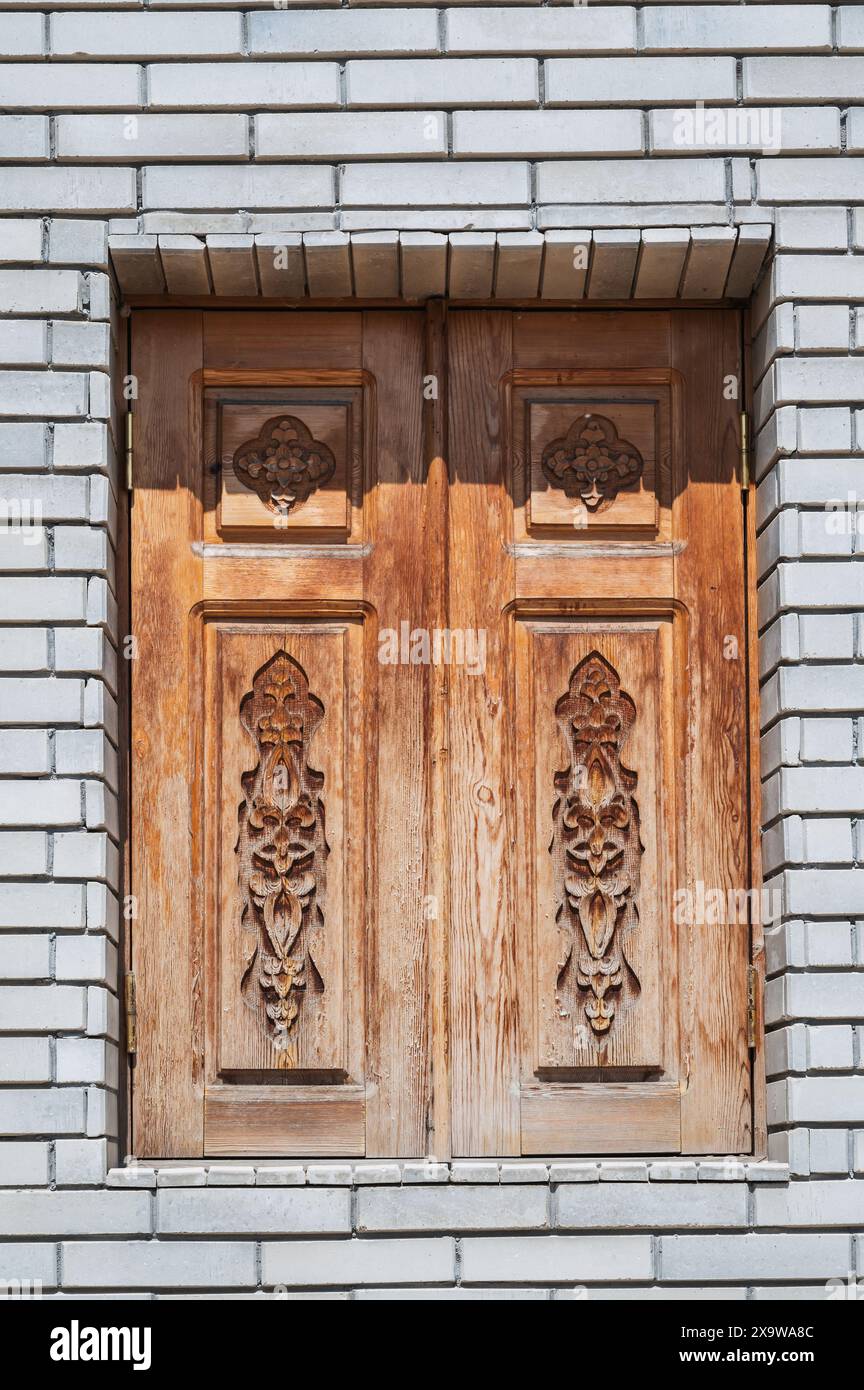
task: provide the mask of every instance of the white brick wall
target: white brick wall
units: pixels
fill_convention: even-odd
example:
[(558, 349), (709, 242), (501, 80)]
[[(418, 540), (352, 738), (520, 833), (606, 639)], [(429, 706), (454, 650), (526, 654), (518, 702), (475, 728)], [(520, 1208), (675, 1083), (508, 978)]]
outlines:
[[(837, 528), (836, 504), (864, 493), (864, 212), (864, 7), (851, 4), (479, 4), (252, 7), (57, 2), (57, 6), (0, 10), (0, 163), (0, 501), (42, 509), (42, 535), (0, 534), (0, 1188), (0, 1218), (0, 1277), (32, 1277), (76, 1291), (263, 1290), (277, 1280), (313, 1288), (322, 1296), (486, 1299), (502, 1281), (513, 1298), (573, 1298), (572, 1283), (589, 1283), (599, 1297), (822, 1296), (825, 1280), (855, 1269), (849, 1236), (864, 1216), (864, 870), (864, 534)], [(118, 1041), (120, 657), (115, 592), (119, 439), (110, 396), (124, 357), (107, 233), (160, 249), (155, 288), (231, 291), (241, 237), (251, 292), (282, 293), (268, 270), (267, 247), (306, 234), (306, 265), (319, 234), (339, 234), (349, 293), (375, 283), (363, 236), (381, 232), (406, 294), (442, 293), (449, 254), (453, 284), (520, 285), (567, 297), (556, 253), (579, 228), (594, 232), (595, 275), (626, 295), (722, 293), (734, 228), (774, 222), (774, 258), (753, 303), (765, 874), (784, 893), (784, 918), (766, 931), (770, 1156), (793, 1167), (791, 1185), (722, 1165), (517, 1165), (453, 1171), (387, 1164), (304, 1172), (302, 1165), (220, 1166), (181, 1175), (104, 1180), (122, 1152), (117, 1103), (125, 1085)], [(720, 135), (680, 140), (697, 101)], [(760, 140), (779, 114), (775, 153)]]

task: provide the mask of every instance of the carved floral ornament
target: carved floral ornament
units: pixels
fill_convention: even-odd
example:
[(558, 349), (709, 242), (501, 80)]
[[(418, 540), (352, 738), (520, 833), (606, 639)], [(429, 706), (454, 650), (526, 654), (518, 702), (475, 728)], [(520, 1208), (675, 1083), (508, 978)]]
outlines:
[(562, 488), (568, 498), (579, 497), (590, 513), (602, 512), (612, 505), (619, 491), (635, 487), (642, 475), (644, 464), (642, 456), (633, 444), (620, 438), (613, 422), (604, 416), (589, 413), (575, 419), (564, 436), (552, 440), (544, 448), (541, 459), (541, 471), (552, 486)]
[(307, 500), (312, 493), (329, 481), (335, 470), (335, 459), (328, 446), (314, 438), (309, 430), (297, 416), (279, 415), (265, 421), (256, 439), (243, 443), (233, 455), (234, 472), (239, 481), (256, 493), (270, 511), (284, 517)]
[(639, 810), (634, 795), (638, 775), (621, 764), (621, 750), (637, 714), (633, 700), (621, 690), (618, 672), (595, 650), (572, 671), (567, 692), (557, 703), (555, 713), (573, 759), (566, 771), (554, 775), (558, 796), (553, 809), (553, 836), (551, 846), (560, 896), (556, 922), (565, 932), (567, 942), (557, 981), (559, 1008), (569, 1014), (568, 1002), (581, 1003), (592, 1033), (601, 1041), (608, 1034), (616, 1015), (616, 1000), (620, 995), (631, 1001), (639, 994), (639, 983), (623, 951), (624, 940), (638, 924), (638, 901), (642, 847), (639, 834)]
[(252, 688), (240, 705), (240, 722), (254, 740), (260, 757), (255, 769), (242, 775), (243, 799), (239, 808), (238, 879), (242, 903), (242, 928), (255, 934), (256, 944), (240, 986), (245, 1003), (259, 1016), (262, 1027), (276, 1049), (283, 1052), (290, 1046), (305, 990), (323, 991), (324, 985), (314, 959), (315, 936), (324, 927), (325, 863), (329, 851), (324, 830), (323, 775), (308, 766), (309, 740), (325, 714), (320, 701), (309, 693), (308, 680), (301, 666), (281, 650), (254, 676)]

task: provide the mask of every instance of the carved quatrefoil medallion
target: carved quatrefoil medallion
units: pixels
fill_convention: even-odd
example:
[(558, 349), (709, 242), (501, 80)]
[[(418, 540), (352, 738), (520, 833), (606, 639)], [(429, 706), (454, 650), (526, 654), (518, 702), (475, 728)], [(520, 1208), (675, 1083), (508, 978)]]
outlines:
[(620, 438), (613, 422), (602, 415), (586, 414), (574, 420), (566, 434), (549, 442), (544, 449), (541, 460), (542, 472), (552, 486), (562, 488), (568, 498), (579, 497), (590, 513), (602, 512), (611, 506), (620, 490), (634, 488), (642, 475), (644, 465), (642, 456), (633, 444)]
[(600, 1042), (607, 1036), (616, 1016), (616, 997), (635, 998), (641, 987), (623, 951), (624, 938), (637, 926), (641, 854), (639, 807), (634, 795), (638, 774), (622, 765), (621, 750), (637, 715), (633, 700), (621, 690), (618, 672), (595, 650), (581, 661), (570, 676), (568, 692), (557, 702), (555, 713), (571, 754), (570, 767), (554, 776), (558, 796), (553, 809), (553, 835), (550, 851), (555, 861), (559, 895), (557, 924), (566, 930), (566, 946), (558, 977), (559, 1007), (580, 999), (591, 1032)]
[(336, 468), (334, 456), (328, 446), (316, 439), (297, 416), (279, 415), (266, 421), (256, 439), (242, 444), (236, 451), (233, 458), (234, 471), (238, 479), (255, 493), (272, 513), (285, 517), (308, 499), (311, 494), (330, 480)]

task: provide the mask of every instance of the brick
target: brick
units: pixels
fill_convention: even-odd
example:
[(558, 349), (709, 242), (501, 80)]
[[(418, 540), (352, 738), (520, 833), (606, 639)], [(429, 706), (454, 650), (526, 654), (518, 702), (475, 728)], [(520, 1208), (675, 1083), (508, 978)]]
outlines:
[(106, 1139), (60, 1139), (55, 1142), (55, 1166), (57, 1186), (101, 1186), (104, 1182), (111, 1154), (116, 1146), (111, 1146)]
[(377, 112), (373, 113), (304, 114), (300, 116), (265, 113), (255, 117), (257, 158), (262, 159), (343, 159), (365, 157), (413, 156), (419, 158), (427, 158), (446, 153), (446, 119), (443, 113), (401, 112), (397, 114)]
[(0, 928), (39, 928), (52, 927), (60, 930), (79, 929), (84, 926), (84, 904), (81, 886), (70, 884), (0, 883)]
[(0, 987), (2, 1006), (0, 1013), (0, 1030), (11, 1034), (22, 1030), (29, 1032), (47, 1032), (82, 1029), (85, 1024), (86, 995), (82, 990), (69, 986), (18, 985)]
[(799, 306), (796, 315), (798, 335), (798, 345), (801, 350), (821, 352), (847, 351), (849, 347), (850, 331), (849, 309), (844, 305), (821, 305), (817, 306)]
[(44, 116), (27, 115), (0, 116), (0, 157), (7, 161), (28, 161), (35, 162), (50, 158), (50, 150), (48, 118)]
[(107, 368), (110, 363), (110, 335), (108, 323), (75, 323), (59, 321), (52, 325), (52, 360), (56, 366), (99, 366)]
[(80, 792), (78, 783), (70, 780), (56, 781), (24, 781), (8, 780), (0, 784), (0, 825), (16, 826), (41, 825), (74, 825), (80, 821)]
[(295, 1165), (261, 1164), (256, 1171), (256, 1185), (262, 1187), (289, 1185), (290, 1186), (303, 1186), (305, 1182), (305, 1171), (301, 1166)]
[[(42, 260), (42, 227), (40, 221), (33, 219), (4, 219), (0, 223), (0, 264), (15, 262), (37, 262)], [(0, 65), (0, 84), (4, 81), (3, 75), (4, 69)], [(6, 100), (6, 92), (4, 88), (4, 103)]]
[(650, 153), (671, 154), (698, 151), (742, 151), (793, 154), (815, 150), (840, 151), (840, 112), (836, 108), (816, 107), (785, 109), (752, 106), (701, 111), (656, 110), (649, 113)]
[(494, 1230), (542, 1230), (548, 1227), (545, 1186), (457, 1186), (387, 1188), (364, 1190), (358, 1193), (357, 1231), (364, 1232), (408, 1231), (412, 1232)]
[(662, 1279), (675, 1281), (698, 1280), (710, 1269), (711, 1279), (724, 1280), (827, 1278), (842, 1274), (848, 1266), (848, 1237), (837, 1235), (760, 1234), (740, 1235), (662, 1236), (659, 1241)]
[(635, 1230), (674, 1226), (710, 1228), (747, 1225), (747, 1194), (743, 1183), (717, 1190), (710, 1188), (691, 1190), (689, 1184), (683, 1189), (675, 1185), (634, 1185), (602, 1182), (598, 1184), (562, 1184), (558, 1190), (558, 1228), (580, 1230), (596, 1228)]
[[(137, 208), (136, 179), (134, 170), (78, 166), (74, 168), (7, 168), (4, 174), (4, 204), (11, 211), (35, 211), (39, 212), (70, 211), (108, 213), (135, 212)], [(40, 67), (38, 81), (44, 81), (45, 69)]]
[(155, 159), (177, 160), (199, 158), (245, 159), (248, 155), (248, 124), (242, 115), (169, 115), (143, 114), (134, 116), (112, 115), (63, 115), (56, 117), (57, 159), (63, 160), (109, 161), (113, 163), (132, 163)]
[(715, 5), (666, 6), (647, 9), (644, 14), (643, 49), (648, 52), (682, 49), (695, 51), (727, 51), (735, 53), (770, 51), (788, 52), (806, 50), (830, 52), (832, 44), (830, 8), (823, 4), (748, 4), (746, 8)]
[(37, 366), (46, 364), (48, 360), (47, 337), (47, 324), (41, 321), (31, 320), (10, 320), (0, 320), (0, 364), (14, 366)]
[(191, 1241), (68, 1241), (62, 1247), (64, 1287), (70, 1289), (118, 1289), (249, 1288), (257, 1285), (255, 1242)]
[(350, 60), (346, 66), (347, 102), (350, 107), (394, 107), (407, 109), (419, 107), (468, 106), (472, 107), (532, 105), (539, 99), (538, 64), (534, 59), (484, 58), (463, 59), (442, 58), (433, 60)]
[(0, 980), (45, 980), (51, 977), (50, 954), (50, 944), (48, 935), (14, 935), (5, 933), (0, 936)]
[(48, 1143), (4, 1141), (0, 1145), (0, 1186), (5, 1187), (35, 1186), (47, 1184), (49, 1175), (48, 1154)]
[(505, 115), (491, 111), (458, 111), (453, 118), (453, 151), (455, 155), (526, 155), (539, 157), (558, 154), (641, 154), (643, 149), (641, 116), (638, 112), (605, 110), (597, 113), (587, 111), (510, 111)]
[(452, 1282), (455, 1277), (455, 1242), (446, 1236), (426, 1239), (395, 1239), (273, 1242), (266, 1240), (262, 1243), (262, 1282), (268, 1286), (279, 1284), (313, 1287), (349, 1287), (366, 1284), (431, 1284)]
[[(758, 195), (761, 202), (847, 202), (864, 198), (864, 159), (851, 156), (841, 161), (824, 160), (816, 158), (791, 158), (780, 160), (758, 160), (756, 166)], [(824, 263), (818, 269), (824, 274)]]
[(490, 35), (494, 35), (494, 48), (501, 52), (518, 53), (580, 53), (594, 51), (633, 53), (636, 46), (635, 13), (632, 7), (597, 8), (580, 6), (572, 9), (488, 8), (473, 9), (452, 8), (447, 12), (446, 51), (450, 53), (487, 52), (490, 47)]
[[(845, 209), (827, 207), (823, 208), (804, 208), (788, 207), (777, 209), (775, 224), (775, 245), (782, 250), (845, 250), (848, 242), (848, 229)], [(834, 63), (836, 59), (827, 59), (828, 63)]]
[(6, 312), (26, 314), (65, 313), (80, 312), (82, 279), (79, 273), (73, 270), (27, 269), (0, 271), (0, 294)]
[(60, 832), (55, 837), (54, 876), (59, 879), (89, 877), (116, 882), (117, 872), (117, 849), (105, 834), (86, 831)]
[(50, 1082), (52, 1078), (51, 1045), (48, 1037), (0, 1037), (0, 1080), (5, 1084), (25, 1085)]
[(864, 1077), (819, 1076), (802, 1078), (792, 1077), (784, 1083), (773, 1083), (786, 1086), (788, 1121), (794, 1124), (834, 1124), (846, 1122), (857, 1124), (864, 1122)]
[(0, 1135), (54, 1134), (79, 1133), (84, 1129), (84, 1090), (73, 1088), (49, 1089), (0, 1089)]
[(107, 984), (115, 987), (117, 978), (116, 953), (112, 944), (106, 936), (94, 934), (59, 937), (56, 944), (55, 975), (57, 980)]
[(254, 81), (250, 80), (249, 62), (209, 64), (196, 60), (192, 63), (151, 64), (148, 70), (150, 108), (180, 107), (185, 109), (200, 107), (208, 110), (253, 108), (257, 110), (295, 108), (303, 111), (340, 106), (339, 69), (337, 63), (276, 63), (256, 62), (253, 69)]
[[(6, 628), (0, 631), (0, 670), (9, 672), (18, 671), (45, 672), (48, 668), (48, 629), (35, 627), (33, 628)], [(2, 480), (0, 480), (0, 491), (2, 491)]]
[(42, 56), (44, 50), (44, 35), (41, 13), (0, 13), (0, 52), (10, 57)]
[(349, 1234), (351, 1229), (350, 1191), (346, 1189), (274, 1188), (237, 1191), (160, 1189), (157, 1199), (157, 1230), (162, 1234), (178, 1235), (189, 1234), (219, 1235), (268, 1233), (268, 1235)]
[(32, 1191), (13, 1194), (0, 1194), (0, 1224), (5, 1233), (12, 1235), (74, 1235), (83, 1231), (95, 1235), (132, 1235), (150, 1232), (150, 1202), (147, 1193), (111, 1191), (85, 1193)]
[[(785, 254), (778, 257), (773, 264), (777, 297), (792, 299), (837, 301), (835, 300), (864, 299), (864, 258), (841, 255), (795, 255)], [(847, 195), (852, 196), (849, 188)]]
[(148, 12), (121, 12), (110, 14), (90, 14), (83, 26), (78, 14), (54, 14), (52, 25), (52, 51), (56, 56), (143, 57), (192, 56), (198, 58), (213, 56), (241, 56), (241, 15), (210, 13), (203, 25), (195, 14)]
[[(721, 201), (725, 195), (725, 171), (722, 159), (695, 158), (674, 163), (666, 162), (600, 160), (568, 161), (541, 164), (538, 168), (538, 199), (550, 203), (604, 203), (608, 198), (611, 187), (624, 204), (654, 201), (672, 203), (680, 202)], [(670, 220), (677, 224), (678, 219), (673, 210)]]
[[(735, 101), (736, 91), (734, 58), (684, 56), (651, 58), (640, 56), (619, 58), (604, 57), (568, 59), (551, 59), (545, 63), (546, 106), (576, 105), (609, 107), (613, 92), (615, 107), (660, 102)], [(470, 99), (463, 104), (479, 104)]]
[(438, 34), (436, 16), (433, 11), (404, 8), (389, 8), (381, 10), (339, 10), (330, 12), (317, 9), (293, 10), (289, 13), (252, 12), (249, 16), (249, 41), (251, 54), (268, 54), (294, 58), (305, 55), (323, 58), (359, 54), (432, 54), (438, 52)]
[(113, 571), (114, 553), (104, 528), (64, 526), (56, 529), (54, 535), (54, 572), (74, 571), (106, 575)]
[[(16, 876), (32, 874), (37, 875), (46, 873), (48, 862), (48, 836), (41, 832), (4, 831), (0, 833), (0, 864), (5, 865), (5, 869), (0, 871), (5, 878), (11, 875), (6, 870), (11, 870)], [(45, 734), (40, 734), (40, 738), (47, 738)], [(2, 769), (2, 758), (0, 758), (0, 769)]]
[(261, 208), (330, 207), (334, 198), (332, 169), (325, 167), (224, 167), (213, 165), (198, 165), (188, 167), (180, 166), (146, 166), (143, 172), (143, 207), (148, 208)]
[(17, 371), (0, 371), (0, 413), (6, 414), (80, 416), (87, 413), (87, 397), (86, 380), (83, 376), (69, 373)]
[[(57, 1266), (56, 1246), (49, 1243), (19, 1242), (4, 1243), (0, 1244), (0, 1277), (9, 1284), (15, 1280), (20, 1281), (19, 1287), (26, 1284), (31, 1288), (38, 1283), (41, 1291), (56, 1288)], [(11, 1287), (6, 1290), (6, 1298), (15, 1297)], [(21, 1297), (27, 1296), (22, 1286)]]
[(255, 1186), (255, 1167), (226, 1164), (224, 1165), (209, 1165), (207, 1173), (207, 1186), (220, 1187)]
[[(52, 219), (49, 231), (49, 261), (54, 264), (88, 265), (107, 267), (108, 261), (107, 227), (105, 221), (90, 221), (66, 219)], [(104, 68), (100, 67), (100, 79)]]
[(21, 724), (38, 724), (56, 722), (70, 723), (80, 720), (82, 711), (82, 684), (80, 680), (57, 678), (0, 677), (0, 695), (6, 720)]
[(743, 64), (743, 89), (745, 101), (776, 100), (786, 103), (816, 101), (822, 102), (837, 101), (859, 101), (864, 79), (864, 58), (833, 56), (745, 58)]
[(462, 1244), (463, 1261), (462, 1278), (465, 1283), (495, 1282), (500, 1284), (553, 1282), (557, 1284), (572, 1282), (593, 1283), (600, 1281), (621, 1282), (650, 1279), (652, 1275), (651, 1238), (646, 1235), (597, 1236), (551, 1236), (540, 1239), (513, 1237), (466, 1238)]
[(61, 1084), (73, 1083), (98, 1085), (116, 1089), (119, 1080), (118, 1056), (116, 1047), (101, 1039), (93, 1038), (58, 1038), (56, 1045), (56, 1081)]
[(529, 201), (528, 167), (523, 162), (464, 161), (420, 166), (412, 163), (352, 164), (346, 168), (342, 181), (342, 201), (344, 205), (366, 207), (449, 205), (466, 207), (487, 204), (521, 204)]

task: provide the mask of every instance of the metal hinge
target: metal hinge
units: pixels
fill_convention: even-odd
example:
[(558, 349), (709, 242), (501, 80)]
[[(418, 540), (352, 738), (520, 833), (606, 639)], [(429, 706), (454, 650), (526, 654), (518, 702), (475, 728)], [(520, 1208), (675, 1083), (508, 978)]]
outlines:
[(758, 1007), (759, 973), (758, 968), (752, 964), (748, 966), (747, 989), (748, 996), (747, 1003), (747, 1045), (749, 1050), (755, 1050), (757, 1043), (757, 1019)]
[(125, 481), (127, 491), (132, 492), (133, 488), (133, 415), (131, 410), (126, 413), (125, 440)]
[(739, 445), (740, 467), (740, 479), (742, 490), (748, 491), (750, 483), (750, 424), (747, 412), (739, 412)]
[(128, 1054), (135, 1054), (137, 1050), (137, 1013), (135, 976), (132, 971), (125, 974), (124, 987), (126, 1050)]

